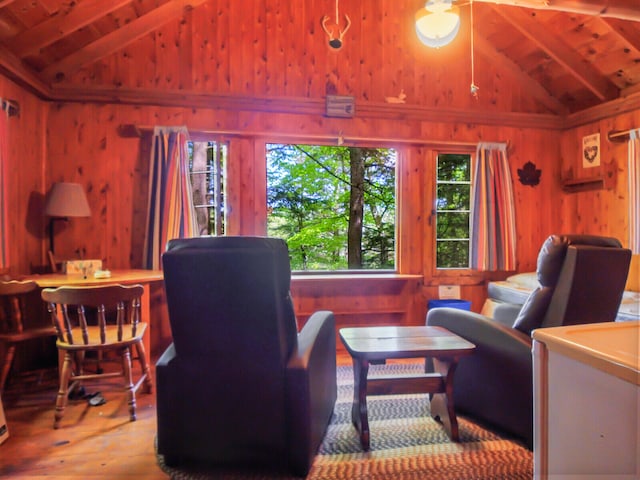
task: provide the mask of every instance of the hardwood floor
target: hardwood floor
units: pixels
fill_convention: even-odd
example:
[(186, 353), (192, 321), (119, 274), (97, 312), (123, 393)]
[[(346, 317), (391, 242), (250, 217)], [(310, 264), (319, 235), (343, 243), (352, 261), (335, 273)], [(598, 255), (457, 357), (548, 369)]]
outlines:
[(154, 450), (154, 440), (156, 425), (155, 394), (137, 393), (137, 421), (130, 423), (127, 404), (119, 378), (87, 385), (87, 392), (100, 391), (106, 400), (104, 405), (94, 407), (89, 405), (86, 399), (70, 400), (59, 429), (53, 430), (54, 407), (57, 390), (57, 369), (47, 370), (40, 384), (36, 384), (32, 377), (22, 377), (8, 386), (2, 398), (10, 437), (0, 447), (0, 478), (118, 478), (163, 479), (168, 478), (157, 465)]
[[(108, 478), (165, 479), (169, 477), (157, 466), (154, 445), (156, 422), (155, 394), (145, 394), (140, 391), (136, 396), (137, 404), (137, 421), (130, 422), (125, 396), (122, 392), (120, 378), (87, 385), (87, 393), (101, 391), (107, 402), (100, 406), (90, 406), (86, 400), (70, 400), (59, 429), (53, 430), (54, 407), (57, 390), (57, 369), (52, 369), (36, 374), (27, 374), (11, 379), (2, 397), (10, 436), (0, 447), (0, 478), (35, 478), (46, 477), (50, 479), (75, 478)], [(337, 355), (338, 365), (351, 365), (350, 357), (346, 353)], [(135, 375), (140, 371), (136, 366)]]

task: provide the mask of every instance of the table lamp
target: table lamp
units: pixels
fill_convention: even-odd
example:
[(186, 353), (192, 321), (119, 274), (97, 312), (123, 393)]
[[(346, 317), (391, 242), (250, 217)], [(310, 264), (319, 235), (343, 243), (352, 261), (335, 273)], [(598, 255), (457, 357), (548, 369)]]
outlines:
[(50, 251), (54, 253), (54, 224), (55, 220), (68, 220), (68, 217), (89, 217), (91, 214), (86, 195), (81, 184), (75, 183), (59, 182), (53, 184), (46, 201), (44, 213), (50, 217), (49, 231), (50, 239)]

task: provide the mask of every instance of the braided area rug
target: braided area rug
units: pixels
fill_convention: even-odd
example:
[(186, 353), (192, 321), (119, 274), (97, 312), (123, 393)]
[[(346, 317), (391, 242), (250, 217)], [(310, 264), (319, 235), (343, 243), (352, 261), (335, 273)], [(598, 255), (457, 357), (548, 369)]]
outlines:
[[(462, 416), (458, 416), (460, 443), (452, 442), (439, 423), (430, 417), (428, 394), (375, 396), (367, 397), (370, 432), (370, 452), (363, 452), (358, 435), (351, 422), (351, 406), (353, 398), (353, 375), (351, 367), (338, 367), (338, 396), (332, 420), (306, 480), (419, 480), (426, 479), (449, 480), (529, 480), (533, 478), (533, 454), (518, 443), (501, 437), (482, 428)], [(162, 470), (173, 479), (206, 480), (292, 480), (296, 478), (283, 473), (250, 472), (225, 469), (176, 469), (164, 465), (162, 456), (158, 454), (158, 462)], [(422, 372), (424, 363), (420, 362), (370, 366), (370, 374), (389, 373), (405, 374)]]

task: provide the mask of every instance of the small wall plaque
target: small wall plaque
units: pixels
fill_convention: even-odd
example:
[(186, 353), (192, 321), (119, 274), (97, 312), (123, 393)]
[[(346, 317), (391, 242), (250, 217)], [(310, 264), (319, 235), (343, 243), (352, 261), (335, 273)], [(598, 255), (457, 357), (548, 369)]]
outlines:
[(333, 117), (352, 118), (355, 113), (355, 102), (353, 96), (346, 96), (326, 95), (326, 117)]
[(583, 137), (582, 154), (582, 164), (583, 168), (588, 168), (600, 166), (600, 133), (589, 135)]

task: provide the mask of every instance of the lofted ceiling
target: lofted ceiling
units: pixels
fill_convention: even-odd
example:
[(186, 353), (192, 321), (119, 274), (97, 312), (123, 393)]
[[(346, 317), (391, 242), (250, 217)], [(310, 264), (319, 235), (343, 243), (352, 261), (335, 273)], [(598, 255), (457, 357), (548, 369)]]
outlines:
[[(474, 12), (481, 29), (475, 29), (475, 44), (478, 51), (495, 59), (496, 67), (510, 71), (543, 107), (545, 113), (561, 116), (573, 115), (613, 102), (616, 106), (640, 97), (640, 0), (474, 0)], [(26, 86), (43, 98), (51, 100), (73, 100), (73, 76), (83, 66), (96, 63), (161, 28), (168, 22), (181, 17), (187, 8), (197, 9), (206, 0), (0, 0), (0, 69), (11, 78)], [(91, 98), (96, 101), (113, 99), (113, 93), (96, 88)], [(86, 98), (88, 86), (83, 85)]]

